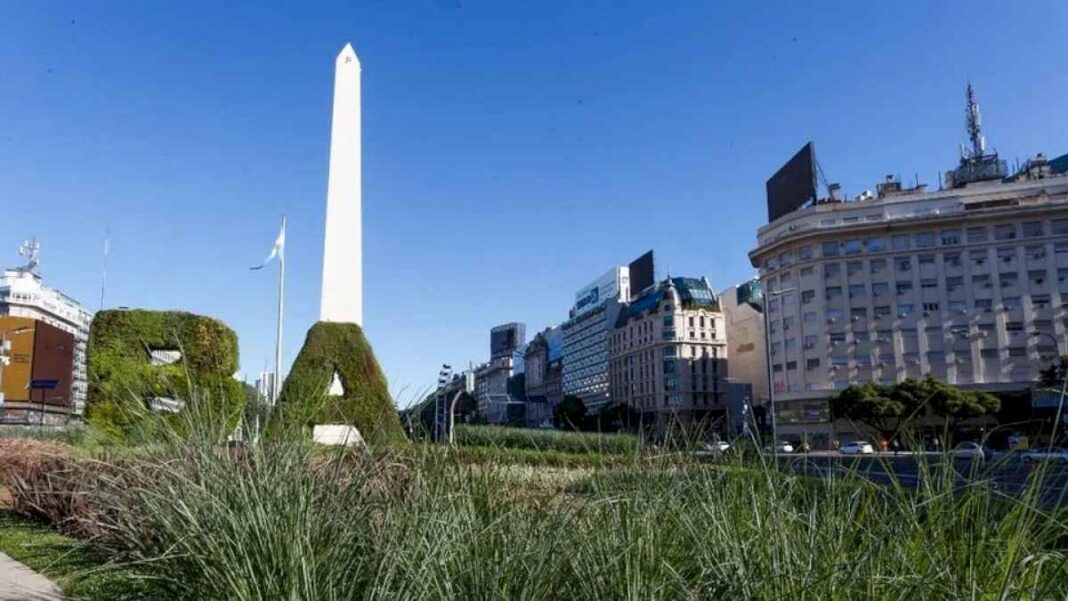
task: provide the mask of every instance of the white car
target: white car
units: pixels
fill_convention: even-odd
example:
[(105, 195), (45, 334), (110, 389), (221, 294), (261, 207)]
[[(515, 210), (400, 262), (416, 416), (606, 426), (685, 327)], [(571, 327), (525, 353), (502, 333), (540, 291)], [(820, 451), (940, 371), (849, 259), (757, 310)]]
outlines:
[(705, 443), (704, 450), (712, 452), (724, 452), (730, 449), (730, 444), (725, 441), (715, 441), (713, 442)]
[(853, 441), (844, 445), (839, 448), (839, 453), (844, 455), (861, 454), (872, 454), (875, 452), (872, 444), (866, 441)]
[(1055, 447), (1051, 448), (1039, 448), (1026, 451), (1022, 453), (1022, 459), (1027, 462), (1037, 462), (1044, 461), (1068, 463), (1068, 449)]
[(956, 447), (952, 452), (952, 454), (955, 458), (974, 459), (985, 460), (987, 453), (983, 446), (975, 442), (963, 442)]
[(779, 441), (775, 446), (775, 453), (793, 453), (795, 449), (792, 444), (786, 441)]

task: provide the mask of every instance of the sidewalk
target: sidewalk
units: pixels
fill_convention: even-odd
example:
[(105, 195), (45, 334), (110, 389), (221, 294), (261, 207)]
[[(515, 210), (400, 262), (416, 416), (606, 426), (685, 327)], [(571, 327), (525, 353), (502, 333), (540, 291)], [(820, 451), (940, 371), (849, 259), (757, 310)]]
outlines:
[(51, 581), (22, 564), (12, 559), (6, 555), (0, 552), (0, 601), (58, 601), (64, 598), (59, 588)]

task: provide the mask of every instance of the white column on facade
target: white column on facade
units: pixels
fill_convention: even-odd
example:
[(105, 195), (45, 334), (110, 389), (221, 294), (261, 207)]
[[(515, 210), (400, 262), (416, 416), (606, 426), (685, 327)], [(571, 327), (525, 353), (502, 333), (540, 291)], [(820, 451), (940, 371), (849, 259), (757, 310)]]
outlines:
[(326, 214), (320, 320), (326, 322), (336, 322), (362, 324), (362, 253), (361, 188), (362, 184), (361, 145), (361, 69), (359, 60), (351, 44), (346, 44), (337, 57), (336, 64)]

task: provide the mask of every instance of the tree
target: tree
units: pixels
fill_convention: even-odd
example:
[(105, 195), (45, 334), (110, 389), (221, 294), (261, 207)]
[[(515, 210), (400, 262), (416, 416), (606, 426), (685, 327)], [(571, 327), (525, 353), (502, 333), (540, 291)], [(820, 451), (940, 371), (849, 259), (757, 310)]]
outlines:
[(587, 418), (587, 410), (585, 405), (581, 398), (567, 394), (555, 408), (553, 414), (553, 423), (556, 428), (564, 430), (581, 430), (585, 425)]
[(892, 387), (887, 387), (874, 383), (848, 386), (838, 394), (831, 398), (830, 403), (831, 412), (834, 417), (844, 417), (868, 424), (885, 436), (891, 435), (910, 407), (902, 400), (903, 395), (896, 395)]
[(935, 413), (945, 418), (948, 423), (954, 423), (958, 420), (995, 414), (1001, 409), (1001, 402), (996, 396), (982, 391), (974, 390), (964, 390), (929, 377), (924, 383), (929, 387), (930, 393), (931, 405)]
[(1043, 387), (1047, 387), (1054, 388), (1062, 386), (1068, 374), (1068, 355), (1060, 357), (1058, 361), (1053, 363), (1046, 368), (1040, 371), (1039, 384)]

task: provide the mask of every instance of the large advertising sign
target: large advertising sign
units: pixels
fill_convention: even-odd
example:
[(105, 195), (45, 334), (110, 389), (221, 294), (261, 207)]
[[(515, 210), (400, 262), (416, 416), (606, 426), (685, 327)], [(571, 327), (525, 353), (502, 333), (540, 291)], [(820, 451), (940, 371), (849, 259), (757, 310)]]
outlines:
[(578, 291), (575, 296), (575, 314), (579, 315), (598, 307), (605, 301), (619, 296), (626, 268), (616, 267), (609, 271)]
[(766, 182), (766, 191), (769, 223), (816, 200), (817, 188), (816, 163), (813, 143), (809, 142)]
[(636, 297), (654, 284), (654, 260), (653, 251), (650, 250), (629, 264), (630, 292), (631, 299)]
[(509, 355), (525, 342), (525, 328), (524, 324), (516, 323), (512, 323), (495, 327), (491, 329), (491, 358), (496, 358)]

